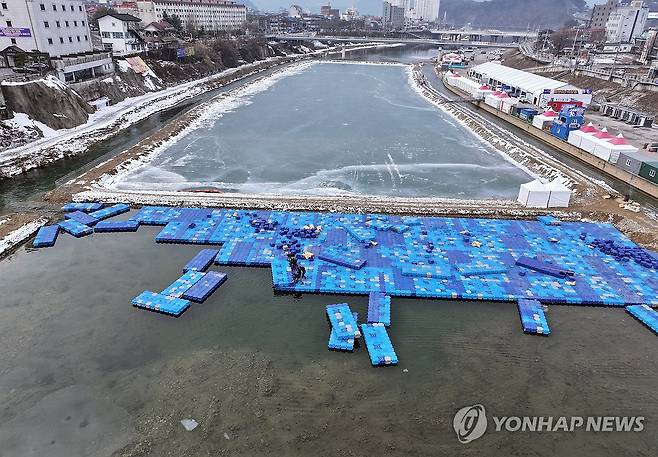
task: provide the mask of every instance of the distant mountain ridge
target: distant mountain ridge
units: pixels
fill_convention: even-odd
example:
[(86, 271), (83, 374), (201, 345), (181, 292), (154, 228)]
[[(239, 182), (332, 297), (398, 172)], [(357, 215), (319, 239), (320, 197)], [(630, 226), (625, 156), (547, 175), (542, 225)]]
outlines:
[(573, 13), (587, 9), (586, 0), (498, 0), (482, 1), (466, 0), (441, 0), (440, 10), (441, 18), (447, 12), (447, 22), (461, 26), (469, 23), (475, 27), (525, 28), (529, 26), (531, 30), (540, 27), (558, 27), (573, 18)]

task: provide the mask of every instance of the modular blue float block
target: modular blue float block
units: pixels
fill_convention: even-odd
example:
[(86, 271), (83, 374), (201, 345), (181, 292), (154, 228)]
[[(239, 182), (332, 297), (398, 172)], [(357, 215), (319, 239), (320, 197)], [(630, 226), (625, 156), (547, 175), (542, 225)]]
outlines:
[(355, 337), (359, 331), (357, 323), (350, 308), (345, 302), (341, 304), (326, 305), (326, 311), (333, 330), (334, 330), (338, 339), (346, 340)]
[(381, 292), (370, 292), (368, 304), (368, 323), (382, 323), (388, 328), (391, 324), (391, 297)]
[(99, 210), (103, 208), (103, 204), (99, 203), (79, 203), (72, 202), (65, 204), (61, 209), (66, 212), (75, 211), (90, 212)]
[(183, 271), (186, 272), (190, 270), (201, 271), (205, 271), (212, 263), (219, 252), (219, 250), (215, 249), (204, 249), (199, 252), (184, 266)]
[(517, 304), (522, 326), (524, 333), (534, 334), (547, 336), (551, 333), (541, 303), (535, 300), (520, 299)]
[(219, 272), (209, 271), (191, 287), (187, 291), (183, 293), (182, 298), (196, 302), (201, 303), (203, 302), (227, 280), (227, 274)]
[(136, 232), (139, 227), (139, 222), (132, 220), (128, 220), (126, 221), (102, 221), (98, 222), (94, 228), (94, 232)]
[(65, 214), (65, 218), (77, 221), (88, 226), (92, 226), (98, 222), (98, 219), (92, 216), (80, 211), (76, 211)]
[(543, 224), (549, 226), (558, 226), (562, 223), (559, 219), (549, 215), (545, 215), (547, 216), (538, 216), (536, 219)]
[(398, 363), (398, 359), (383, 323), (369, 323), (367, 324), (361, 324), (362, 333), (373, 366), (395, 365)]
[(545, 274), (561, 278), (565, 278), (569, 276), (573, 276), (574, 272), (546, 262), (524, 256), (523, 256), (516, 260), (516, 265), (517, 265)]
[(341, 253), (327, 250), (323, 250), (317, 257), (322, 260), (341, 266), (354, 269), (359, 269), (363, 267), (366, 262), (364, 259), (356, 258), (352, 256), (348, 253)]
[(181, 315), (190, 305), (189, 301), (182, 299), (155, 293), (148, 291), (144, 291), (137, 297), (133, 298), (131, 302), (133, 306), (144, 309), (162, 313), (177, 317)]
[(120, 203), (121, 204), (116, 204), (90, 213), (90, 217), (91, 216), (97, 219), (106, 219), (129, 211), (130, 207), (128, 205)]
[(641, 322), (647, 327), (655, 333), (658, 334), (658, 311), (657, 311), (646, 305), (632, 305), (626, 307), (626, 311)]
[[(337, 335), (335, 331), (332, 326), (328, 343), (328, 348), (331, 350), (345, 351), (352, 352), (354, 348), (356, 337), (350, 338), (346, 340), (340, 339)], [(358, 314), (355, 312), (352, 313), (355, 321), (358, 321)]]
[(169, 286), (161, 292), (161, 294), (173, 297), (180, 297), (189, 289), (199, 281), (204, 275), (204, 273), (195, 271), (188, 271), (180, 277)]
[(74, 220), (69, 219), (58, 223), (59, 227), (63, 230), (72, 235), (76, 237), (80, 237), (91, 234), (94, 230), (88, 226)]
[(59, 225), (49, 225), (40, 227), (35, 238), (33, 242), (33, 247), (38, 248), (47, 247), (51, 247), (55, 244), (59, 231)]

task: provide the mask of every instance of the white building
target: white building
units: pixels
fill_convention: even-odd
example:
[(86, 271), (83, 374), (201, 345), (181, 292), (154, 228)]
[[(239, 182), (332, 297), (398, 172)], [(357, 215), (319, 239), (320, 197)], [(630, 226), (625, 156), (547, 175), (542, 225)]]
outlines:
[(6, 0), (0, 3), (0, 49), (4, 49), (9, 46), (14, 45), (25, 51), (31, 51), (36, 50), (47, 53), (52, 57), (89, 52), (93, 50), (84, 2), (80, 0)]
[(146, 44), (142, 38), (135, 32), (135, 25), (142, 21), (138, 18), (129, 14), (113, 13), (108, 13), (98, 18), (98, 24), (102, 42), (107, 49), (111, 49), (115, 55), (122, 55), (140, 53), (147, 49)]
[(180, 18), (183, 25), (192, 24), (195, 28), (213, 31), (220, 31), (235, 30), (244, 27), (246, 20), (246, 7), (233, 1), (227, 0), (150, 0), (135, 2), (136, 7), (130, 8), (119, 8), (119, 12), (133, 15), (139, 18), (146, 24), (162, 21), (164, 13), (170, 16), (175, 15)]
[(440, 0), (416, 0), (415, 7), (415, 19), (421, 19), (427, 22), (434, 22), (438, 21), (439, 15), (440, 4)]
[(628, 43), (643, 33), (647, 20), (649, 12), (649, 8), (645, 5), (643, 1), (634, 1), (627, 5), (618, 6), (616, 10), (610, 13), (609, 19), (606, 24), (606, 41), (612, 43)]

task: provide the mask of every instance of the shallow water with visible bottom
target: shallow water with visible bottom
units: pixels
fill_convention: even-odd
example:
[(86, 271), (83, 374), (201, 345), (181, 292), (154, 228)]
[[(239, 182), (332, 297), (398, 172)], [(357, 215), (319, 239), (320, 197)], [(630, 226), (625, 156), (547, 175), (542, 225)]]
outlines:
[(246, 93), (220, 99), (202, 117), (202, 121), (159, 154), (147, 165), (127, 175), (116, 185), (121, 188), (182, 189), (194, 186), (213, 185), (221, 189), (260, 193), (326, 194), (345, 193), (386, 195), (408, 197), (515, 198), (520, 184), (529, 180), (529, 176), (416, 92), (410, 85), (407, 66), (398, 65), (378, 65), (318, 63), (276, 78), (275, 82), (265, 83), (262, 89), (255, 87)]
[[(62, 233), (54, 248), (35, 250), (26, 246), (0, 264), (0, 404), (0, 453), (3, 457), (141, 455), (164, 456), (234, 455), (257, 456), (402, 455), (573, 455), (584, 456), (653, 455), (656, 448), (658, 409), (656, 336), (619, 308), (550, 306), (546, 312), (553, 334), (549, 337), (523, 335), (514, 304), (437, 301), (393, 298), (390, 335), (401, 363), (396, 367), (372, 368), (363, 345), (352, 354), (327, 351), (328, 326), (323, 305), (347, 301), (363, 318), (366, 314), (366, 296), (280, 295), (272, 291), (270, 269), (211, 267), (229, 273), (229, 280), (203, 304), (193, 306), (179, 319), (132, 308), (129, 300), (145, 289), (159, 292), (180, 275), (182, 267), (201, 247), (155, 244), (158, 227), (141, 227), (136, 234), (95, 234), (78, 240)], [(496, 432), (490, 416), (488, 432), (470, 444), (460, 444), (452, 428), (452, 418), (460, 407), (482, 403), (491, 416), (646, 416), (644, 432), (634, 433), (557, 432), (553, 433)], [(188, 433), (179, 422), (187, 418), (195, 419), (200, 427)]]

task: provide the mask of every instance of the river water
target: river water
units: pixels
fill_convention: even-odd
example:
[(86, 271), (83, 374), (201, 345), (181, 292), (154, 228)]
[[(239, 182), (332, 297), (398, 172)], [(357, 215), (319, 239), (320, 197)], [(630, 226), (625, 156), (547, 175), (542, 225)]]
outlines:
[(116, 187), (126, 189), (182, 189), (194, 186), (213, 185), (221, 189), (252, 193), (317, 194), (351, 193), (409, 197), (514, 198), (521, 183), (530, 179), (526, 173), (507, 160), (442, 111), (429, 103), (409, 86), (408, 67), (400, 65), (365, 65), (330, 63), (319, 63), (288, 71), (290, 75), (227, 99), (221, 98), (202, 116), (203, 120), (145, 166), (126, 176)]

